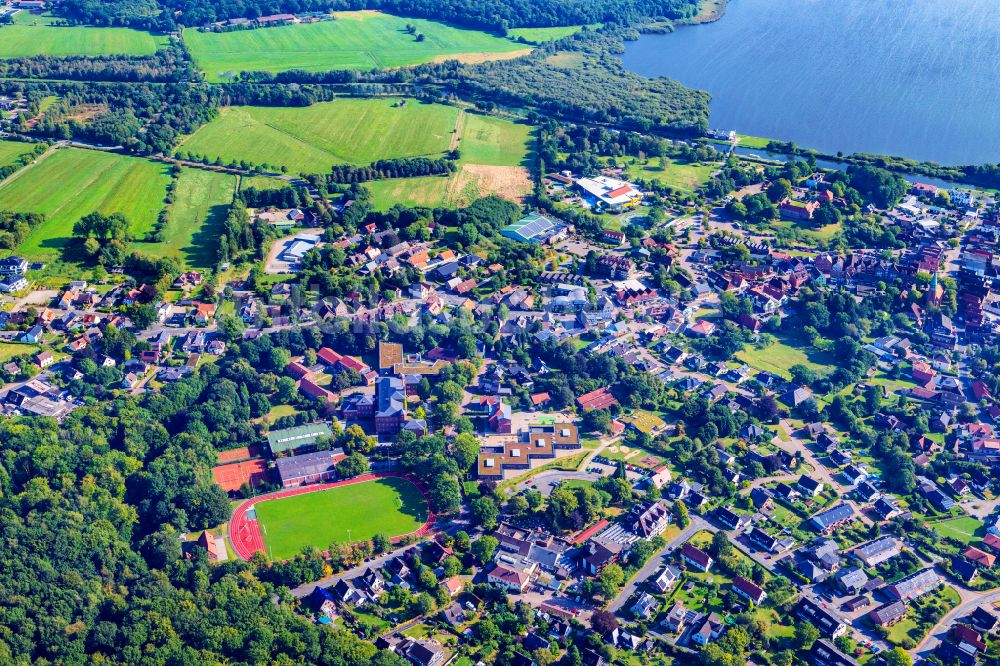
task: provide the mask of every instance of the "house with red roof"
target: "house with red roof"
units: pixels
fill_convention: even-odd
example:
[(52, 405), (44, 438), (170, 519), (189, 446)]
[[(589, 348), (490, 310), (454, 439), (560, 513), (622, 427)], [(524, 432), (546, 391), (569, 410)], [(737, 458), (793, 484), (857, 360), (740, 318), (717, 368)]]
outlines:
[(926, 384), (934, 379), (936, 372), (929, 364), (921, 361), (914, 361), (912, 367), (911, 376), (914, 381), (920, 384)]
[(708, 572), (714, 564), (713, 558), (709, 555), (689, 542), (686, 542), (682, 547), (680, 553), (682, 559), (689, 565), (699, 571)]
[(767, 597), (765, 590), (751, 581), (736, 575), (732, 582), (733, 591), (738, 595), (752, 602), (756, 605), (761, 604)]
[(598, 409), (606, 409), (614, 405), (619, 404), (606, 386), (601, 388), (584, 394), (577, 398), (577, 403), (583, 411), (588, 411)]
[(312, 373), (309, 368), (298, 362), (292, 361), (286, 367), (286, 371), (293, 379), (301, 379), (305, 377), (310, 377)]
[(996, 556), (985, 552), (973, 546), (969, 546), (963, 553), (963, 556), (970, 560), (979, 567), (992, 568), (996, 561)]

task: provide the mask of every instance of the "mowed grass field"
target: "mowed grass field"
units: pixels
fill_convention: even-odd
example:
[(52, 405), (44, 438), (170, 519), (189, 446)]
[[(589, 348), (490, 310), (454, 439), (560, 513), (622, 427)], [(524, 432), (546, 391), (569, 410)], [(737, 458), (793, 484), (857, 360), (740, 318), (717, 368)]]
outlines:
[(15, 24), (0, 27), (0, 58), (17, 58), (41, 55), (56, 57), (73, 56), (135, 55), (139, 56), (151, 54), (168, 43), (167, 37), (127, 28), (80, 26), (61, 26), (49, 25), (51, 17), (35, 15), (22, 11), (15, 14)]
[(557, 40), (574, 34), (586, 27), (593, 29), (599, 28), (601, 24), (595, 24), (588, 26), (565, 26), (534, 28), (516, 28), (508, 30), (507, 34), (510, 39), (522, 39), (527, 42), (535, 44), (540, 44), (549, 41)]
[(377, 98), (361, 99), (345, 98), (306, 107), (230, 107), (222, 109), (218, 117), (191, 135), (178, 147), (178, 151), (221, 158), (225, 162), (235, 159), (286, 167), (290, 173), (325, 173), (335, 164), (367, 164), (378, 159), (423, 156), (441, 156), (448, 149), (459, 111), (456, 107), (436, 104), (426, 104), (410, 100), (403, 106), (393, 107), (398, 100)]
[(490, 166), (524, 166), (528, 156), (534, 127), (523, 123), (516, 123), (505, 119), (469, 113), (465, 113), (461, 124), (460, 139), (458, 146), (462, 161), (471, 164)]
[(45, 214), (45, 222), (33, 228), (16, 252), (32, 260), (47, 261), (59, 258), (62, 250), (70, 240), (74, 223), (91, 212), (122, 213), (131, 223), (134, 236), (138, 238), (153, 228), (158, 214), (163, 207), (169, 175), (166, 165), (128, 156), (83, 149), (68, 148), (55, 151), (33, 165), (21, 170), (0, 184), (0, 209)]
[(684, 163), (665, 158), (662, 165), (659, 158), (642, 161), (627, 167), (627, 175), (632, 179), (656, 180), (681, 192), (693, 193), (703, 185), (708, 182), (712, 174), (720, 168), (720, 164), (706, 163)]
[(0, 342), (0, 363), (5, 363), (15, 357), (19, 356), (36, 354), (40, 351), (40, 347), (32, 344), (28, 344), (4, 342)]
[(933, 529), (942, 537), (948, 537), (967, 545), (982, 538), (986, 533), (985, 525), (977, 519), (970, 516), (961, 517), (934, 523), (932, 525)]
[(829, 354), (811, 349), (803, 349), (781, 341), (761, 349), (750, 346), (735, 355), (737, 359), (755, 368), (787, 378), (791, 377), (789, 369), (798, 364), (804, 365), (821, 374), (832, 371), (835, 359)]
[(427, 520), (428, 510), (426, 500), (418, 488), (409, 481), (399, 478), (384, 478), (306, 494), (260, 502), (255, 507), (267, 551), (272, 560), (288, 559), (300, 553), (303, 547), (312, 546), (324, 550), (332, 543), (344, 544), (366, 540), (379, 533), (395, 536), (405, 535), (418, 529)]
[[(460, 29), (437, 22), (413, 18), (403, 18), (372, 11), (336, 12), (336, 20), (219, 33), (185, 30), (184, 39), (197, 66), (205, 71), (209, 81), (225, 80), (242, 71), (259, 71), (276, 72), (298, 69), (309, 71), (324, 71), (344, 69), (382, 69), (427, 63), (441, 58), (471, 54), (490, 54), (499, 57), (525, 50), (525, 45), (479, 31)], [(411, 23), (424, 38), (421, 42), (405, 29)]]
[(23, 142), (11, 141), (4, 141), (0, 140), (0, 167), (12, 164), (21, 155), (31, 152), (32, 145)]
[(209, 269), (216, 263), (218, 239), (235, 191), (237, 177), (233, 175), (185, 167), (179, 176), (174, 200), (164, 232), (164, 241), (156, 243), (136, 243), (135, 248), (141, 252), (158, 257), (175, 257), (183, 267), (191, 269)]

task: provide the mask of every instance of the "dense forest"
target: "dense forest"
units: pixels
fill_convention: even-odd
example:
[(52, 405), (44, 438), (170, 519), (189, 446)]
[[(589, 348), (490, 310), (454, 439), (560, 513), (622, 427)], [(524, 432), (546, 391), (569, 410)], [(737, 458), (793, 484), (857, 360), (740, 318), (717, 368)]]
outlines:
[[(308, 329), (234, 344), (233, 352), (216, 365), (206, 366), (195, 376), (143, 397), (124, 397), (78, 409), (61, 426), (48, 418), (0, 418), (0, 527), (6, 555), (0, 559), (0, 663), (83, 663), (92, 657), (102, 663), (190, 664), (227, 662), (237, 664), (306, 662), (331, 665), (400, 664), (396, 657), (341, 631), (322, 629), (293, 614), (286, 600), (272, 601), (273, 589), (250, 574), (258, 565), (236, 562), (211, 567), (200, 549), (190, 559), (182, 558), (180, 532), (205, 528), (228, 518), (230, 501), (212, 480), (210, 469), (219, 450), (260, 438), (249, 419), (270, 407), (271, 396), (282, 399), (295, 393), (278, 374), (289, 355), (323, 343), (320, 332)], [(136, 343), (133, 335), (108, 328), (108, 352), (124, 359)], [(98, 371), (86, 358), (78, 363), (85, 372)], [(91, 385), (79, 381), (68, 389), (75, 392)]]
[(471, 0), (162, 0), (159, 4), (154, 0), (66, 0), (63, 11), (68, 18), (98, 25), (130, 25), (138, 27), (169, 29), (176, 23), (187, 26), (195, 26), (236, 17), (254, 18), (277, 13), (298, 13), (316, 11), (376, 9), (403, 15), (435, 19), (468, 27), (502, 32), (511, 27), (556, 26), (601, 23), (627, 23), (644, 17), (674, 19), (690, 16), (695, 13), (697, 3), (691, 0), (507, 0), (488, 3)]
[(182, 47), (176, 42), (167, 48), (162, 49), (149, 56), (108, 56), (96, 57), (82, 56), (56, 57), (41, 55), (27, 58), (0, 60), (0, 78), (51, 79), (82, 81), (176, 82), (195, 79), (195, 72)]
[(572, 121), (614, 124), (623, 128), (643, 130), (661, 129), (689, 133), (701, 133), (708, 127), (709, 95), (665, 78), (650, 79), (624, 69), (620, 56), (623, 44), (614, 36), (592, 31), (582, 31), (573, 36), (548, 45), (523, 58), (457, 67), (450, 71), (438, 71), (437, 75), (446, 87), (463, 96), (478, 100), (488, 108), (495, 104), (530, 107)]

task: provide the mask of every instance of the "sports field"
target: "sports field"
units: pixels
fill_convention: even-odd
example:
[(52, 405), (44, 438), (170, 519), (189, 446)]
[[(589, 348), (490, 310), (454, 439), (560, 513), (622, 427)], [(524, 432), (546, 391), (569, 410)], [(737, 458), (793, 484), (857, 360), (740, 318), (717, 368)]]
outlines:
[(0, 183), (0, 210), (43, 213), (47, 217), (42, 224), (34, 227), (17, 252), (32, 260), (49, 261), (57, 258), (70, 239), (74, 223), (87, 214), (97, 211), (107, 214), (120, 212), (131, 222), (134, 236), (140, 237), (152, 228), (163, 205), (169, 179), (168, 166), (137, 158), (91, 150), (69, 148), (58, 150)]
[[(494, 54), (498, 57), (525, 49), (525, 45), (479, 31), (459, 29), (437, 22), (413, 18), (403, 18), (372, 11), (336, 12), (336, 20), (219, 33), (185, 30), (184, 39), (197, 66), (206, 72), (209, 81), (225, 80), (242, 71), (280, 72), (289, 70), (324, 71), (344, 69), (380, 69), (420, 64), (451, 56), (470, 54)], [(408, 23), (416, 27), (413, 35), (406, 30)]]
[(418, 530), (428, 518), (428, 507), (423, 494), (413, 483), (405, 479), (389, 477), (278, 499), (259, 502), (254, 506), (268, 555), (273, 560), (289, 559), (300, 553), (303, 547), (314, 546), (322, 550), (333, 543), (344, 544), (366, 540), (379, 533), (395, 536), (405, 535)]
[(48, 25), (52, 17), (35, 15), (22, 11), (15, 14), (15, 24), (0, 27), (0, 58), (17, 58), (41, 55), (56, 57), (73, 56), (135, 55), (139, 56), (151, 54), (168, 43), (167, 36), (157, 36), (141, 31), (117, 27), (67, 26)]
[(236, 179), (234, 175), (198, 169), (185, 168), (179, 176), (174, 200), (164, 232), (164, 240), (158, 243), (140, 243), (135, 246), (139, 251), (152, 256), (177, 258), (184, 267), (191, 269), (207, 269), (216, 264), (218, 239), (234, 194)]
[(459, 112), (456, 107), (408, 100), (404, 106), (392, 106), (400, 100), (376, 98), (362, 99), (343, 98), (306, 107), (230, 107), (222, 109), (218, 117), (198, 130), (178, 147), (177, 151), (220, 158), (225, 162), (235, 159), (287, 167), (290, 173), (319, 173), (328, 171), (333, 164), (367, 164), (378, 159), (420, 156), (440, 157), (448, 149)]
[(986, 533), (986, 529), (984, 524), (976, 518), (969, 516), (964, 516), (935, 523), (931, 523), (933, 528), (941, 537), (946, 537), (954, 539), (964, 544), (968, 544), (975, 540), (981, 539)]

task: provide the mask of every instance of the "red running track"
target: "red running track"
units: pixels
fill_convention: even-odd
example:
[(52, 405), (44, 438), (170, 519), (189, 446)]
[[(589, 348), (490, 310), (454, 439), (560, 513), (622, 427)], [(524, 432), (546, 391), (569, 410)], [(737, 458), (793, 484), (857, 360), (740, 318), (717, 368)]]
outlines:
[(424, 496), (428, 506), (428, 519), (421, 528), (409, 534), (392, 537), (392, 541), (396, 542), (410, 536), (424, 536), (431, 531), (435, 522), (435, 515), (430, 508), (430, 499), (426, 488), (410, 475), (388, 472), (370, 474), (346, 480), (329, 483), (317, 484), (284, 490), (247, 500), (234, 511), (229, 523), (229, 536), (233, 549), (241, 559), (247, 560), (258, 551), (266, 554), (263, 538), (258, 521), (248, 519), (246, 514), (249, 509), (259, 502), (326, 490), (387, 477), (403, 478), (414, 484)]

